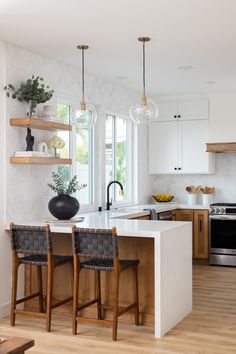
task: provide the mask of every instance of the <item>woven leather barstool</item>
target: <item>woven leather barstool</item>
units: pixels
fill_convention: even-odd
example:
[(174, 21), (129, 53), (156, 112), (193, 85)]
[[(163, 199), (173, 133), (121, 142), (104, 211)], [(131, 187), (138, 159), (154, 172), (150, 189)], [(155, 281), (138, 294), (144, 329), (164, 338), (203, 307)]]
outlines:
[[(53, 255), (52, 242), (49, 225), (41, 227), (25, 226), (10, 224), (11, 236), (12, 258), (12, 287), (11, 310), (11, 325), (14, 326), (16, 314), (29, 315), (31, 316), (42, 317), (46, 319), (46, 329), (49, 333), (51, 329), (51, 310), (72, 300), (72, 296), (52, 305), (53, 279), (54, 268), (67, 263), (72, 263), (73, 259), (71, 256), (65, 256)], [(37, 266), (38, 288), (38, 292), (17, 300), (18, 269), (21, 264)], [(31, 299), (35, 297), (39, 297), (39, 312), (22, 310), (16, 309), (16, 305)], [(44, 311), (42, 277), (42, 266), (47, 266), (47, 290), (46, 311)]]
[[(83, 309), (93, 304), (97, 303), (97, 320), (91, 319), (89, 320), (103, 323), (112, 327), (112, 339), (117, 341), (117, 333), (118, 317), (128, 311), (133, 310), (135, 311), (135, 324), (139, 325), (138, 285), (138, 274), (137, 272), (139, 260), (119, 260), (118, 253), (118, 246), (116, 228), (108, 229), (89, 229), (72, 227), (72, 234), (73, 254), (74, 262), (74, 276), (73, 299), (73, 334), (77, 334), (77, 323), (79, 319), (78, 312)], [(84, 269), (94, 270), (97, 277), (97, 291), (96, 298), (84, 304), (78, 304), (79, 282), (80, 271)], [(101, 294), (100, 271), (108, 271), (113, 272), (113, 276), (112, 280), (113, 286), (113, 302), (112, 306), (113, 314), (113, 321), (102, 319), (101, 313), (103, 308), (107, 308), (101, 302)], [(122, 308), (118, 308), (119, 288), (119, 277), (121, 272), (129, 268), (133, 268), (134, 292), (134, 302), (129, 306)], [(86, 260), (81, 261), (81, 257)]]

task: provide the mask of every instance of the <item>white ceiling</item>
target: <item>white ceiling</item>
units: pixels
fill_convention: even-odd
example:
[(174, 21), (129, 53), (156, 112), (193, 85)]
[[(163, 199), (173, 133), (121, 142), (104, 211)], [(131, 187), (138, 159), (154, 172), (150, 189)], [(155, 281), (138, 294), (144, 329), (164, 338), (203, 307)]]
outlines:
[[(86, 54), (86, 70), (126, 86), (137, 89), (141, 88), (141, 45), (136, 38), (141, 35), (149, 35), (153, 40), (147, 44), (147, 88), (149, 95), (154, 96), (158, 95), (202, 92), (211, 86), (215, 88), (226, 89), (236, 88), (236, 0), (60, 0), (0, 0), (0, 38), (25, 48), (80, 68), (80, 54), (76, 48), (77, 44), (85, 43), (89, 45), (90, 49)], [(181, 66), (193, 66), (194, 70), (177, 70)], [(203, 84), (203, 81), (216, 81), (210, 85)]]

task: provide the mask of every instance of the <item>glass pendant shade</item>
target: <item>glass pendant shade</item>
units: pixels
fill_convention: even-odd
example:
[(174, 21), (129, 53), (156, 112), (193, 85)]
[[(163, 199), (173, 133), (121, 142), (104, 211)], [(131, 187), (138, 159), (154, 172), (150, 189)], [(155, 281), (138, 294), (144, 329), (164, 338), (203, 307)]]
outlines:
[(97, 118), (97, 113), (94, 107), (95, 106), (89, 105), (91, 104), (86, 104), (86, 109), (76, 109), (74, 117), (74, 121), (75, 125), (80, 127), (84, 129), (88, 129), (93, 126), (96, 122)]
[(150, 99), (146, 99), (146, 104), (142, 104), (142, 100), (134, 104), (130, 109), (130, 116), (132, 120), (135, 124), (148, 124), (152, 122), (153, 121), (157, 120), (158, 113), (158, 109), (157, 105), (154, 101)]
[(148, 124), (152, 122), (153, 121), (157, 120), (158, 112), (158, 108), (156, 103), (152, 100), (147, 98), (146, 95), (146, 79), (145, 70), (146, 72), (145, 63), (145, 44), (150, 41), (150, 37), (139, 37), (138, 40), (142, 43), (143, 49), (143, 94), (141, 100), (133, 105), (130, 109), (130, 116), (132, 120), (135, 124)]
[(81, 50), (82, 56), (82, 93), (81, 91), (82, 98), (80, 106), (80, 109), (76, 109), (74, 115), (73, 119), (73, 123), (80, 127), (84, 129), (88, 129), (93, 126), (96, 122), (97, 118), (97, 113), (95, 109), (92, 105), (86, 103), (85, 100), (85, 90), (84, 69), (84, 51), (88, 49), (88, 45), (80, 45), (76, 47), (80, 50)]

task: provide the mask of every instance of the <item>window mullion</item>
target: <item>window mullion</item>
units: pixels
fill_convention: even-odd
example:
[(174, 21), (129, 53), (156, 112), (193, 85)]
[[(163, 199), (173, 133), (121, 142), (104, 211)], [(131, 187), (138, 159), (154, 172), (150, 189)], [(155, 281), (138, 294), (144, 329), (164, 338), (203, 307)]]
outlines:
[(94, 140), (93, 142), (94, 136), (94, 131), (92, 127), (90, 127), (89, 130), (89, 154), (88, 158), (89, 172), (89, 187), (90, 185), (89, 192), (89, 203), (92, 203), (93, 201), (93, 192), (94, 194), (93, 186), (93, 182), (94, 180), (93, 175), (94, 171), (93, 164), (93, 146)]
[[(72, 125), (72, 129), (69, 133), (69, 150), (70, 156), (72, 160), (72, 164), (70, 166), (69, 175), (70, 173), (70, 178), (76, 174), (76, 152), (75, 154), (76, 148), (76, 130), (75, 125)], [(74, 108), (71, 104), (70, 107), (70, 124), (72, 124), (73, 114), (73, 110)]]
[[(113, 164), (112, 169), (113, 180), (116, 180), (116, 118), (117, 117), (113, 116), (112, 123), (113, 127), (112, 128), (112, 160)], [(117, 186), (113, 185), (113, 197), (114, 203), (116, 200), (116, 192), (115, 194), (116, 187)]]

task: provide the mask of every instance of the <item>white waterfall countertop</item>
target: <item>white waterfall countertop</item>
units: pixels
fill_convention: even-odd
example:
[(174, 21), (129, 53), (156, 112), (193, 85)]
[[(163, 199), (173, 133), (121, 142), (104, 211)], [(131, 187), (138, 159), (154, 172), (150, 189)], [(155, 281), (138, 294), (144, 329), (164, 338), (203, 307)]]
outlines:
[[(15, 224), (23, 225), (40, 226), (45, 225), (46, 223), (50, 224), (51, 231), (57, 233), (71, 233), (71, 229), (72, 225), (76, 225), (77, 227), (100, 228), (108, 228), (117, 227), (117, 235), (128, 236), (155, 237), (161, 232), (185, 225), (186, 225), (186, 222), (177, 221), (133, 220), (136, 218), (149, 215), (150, 214), (148, 209), (155, 209), (157, 213), (159, 213), (177, 209), (208, 209), (208, 206), (198, 205), (186, 205), (174, 203), (164, 203), (162, 204), (153, 204), (135, 205), (121, 208), (113, 209), (109, 211), (95, 212), (97, 211), (89, 212), (80, 212), (73, 218), (67, 221), (59, 221), (52, 217), (42, 218), (42, 219), (26, 221), (27, 220), (14, 220)], [(76, 221), (80, 218), (84, 218), (82, 222)], [(5, 228), (9, 230), (9, 227)]]

